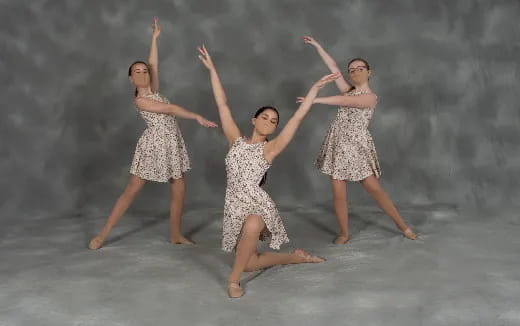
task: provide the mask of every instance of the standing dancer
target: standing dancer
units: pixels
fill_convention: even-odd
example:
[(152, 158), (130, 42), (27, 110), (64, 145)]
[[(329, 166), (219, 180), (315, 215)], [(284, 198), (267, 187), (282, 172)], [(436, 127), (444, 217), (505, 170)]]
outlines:
[(211, 83), (224, 133), (230, 148), (226, 156), (227, 184), (224, 213), (222, 250), (229, 252), (236, 249), (232, 271), (228, 278), (228, 296), (234, 298), (242, 297), (243, 293), (240, 283), (241, 272), (266, 268), (272, 265), (323, 262), (322, 258), (313, 256), (301, 249), (296, 249), (292, 253), (256, 252), (258, 239), (271, 238), (270, 247), (277, 250), (285, 243), (289, 241), (281, 218), (273, 201), (261, 187), (265, 174), (275, 157), (282, 152), (291, 140), (303, 119), (312, 106), (312, 102), (321, 88), (339, 77), (339, 74), (327, 75), (314, 84), (299, 107), (277, 137), (267, 142), (267, 136), (273, 133), (278, 125), (279, 117), (277, 110), (272, 107), (261, 107), (252, 118), (253, 130), (251, 138), (243, 137), (233, 119), (226, 96), (211, 58), (206, 48), (203, 46), (198, 49), (200, 53), (199, 57), (210, 73)]
[(136, 197), (146, 181), (167, 182), (171, 183), (170, 224), (170, 242), (176, 244), (194, 244), (181, 235), (181, 218), (184, 201), (185, 186), (183, 174), (190, 169), (190, 163), (182, 135), (177, 123), (176, 117), (195, 120), (204, 127), (216, 127), (216, 124), (175, 104), (170, 104), (168, 100), (157, 92), (159, 84), (157, 39), (160, 33), (156, 18), (153, 23), (153, 33), (148, 64), (138, 60), (129, 67), (129, 79), (136, 88), (135, 95), (135, 101), (137, 109), (148, 126), (138, 141), (130, 170), (130, 178), (128, 184), (114, 206), (102, 231), (89, 242), (89, 249), (94, 250), (100, 248), (112, 229)]
[[(417, 235), (407, 226), (390, 198), (378, 182), (381, 173), (376, 151), (368, 126), (377, 103), (377, 97), (369, 87), (370, 66), (367, 61), (361, 58), (352, 59), (347, 66), (350, 83), (344, 79), (334, 60), (321, 46), (316, 40), (309, 36), (303, 36), (304, 43), (313, 45), (318, 53), (332, 73), (337, 73), (341, 75), (335, 81), (341, 95), (328, 97), (315, 98), (313, 103), (340, 106), (336, 118), (332, 123), (328, 131), (315, 164), (320, 171), (330, 176), (335, 211), (340, 228), (340, 233), (335, 240), (334, 244), (345, 244), (349, 241), (348, 222), (347, 191), (347, 181), (359, 181), (364, 188), (376, 201), (379, 206), (394, 222), (407, 238), (415, 240)], [(298, 98), (299, 103), (304, 98)]]

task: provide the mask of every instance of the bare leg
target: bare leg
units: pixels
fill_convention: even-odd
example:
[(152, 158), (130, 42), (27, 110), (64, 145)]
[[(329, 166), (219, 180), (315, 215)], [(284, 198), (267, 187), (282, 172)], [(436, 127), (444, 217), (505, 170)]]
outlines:
[(256, 251), (258, 241), (260, 233), (265, 226), (265, 224), (260, 216), (256, 215), (250, 215), (245, 220), (242, 227), (242, 235), (236, 247), (235, 258), (232, 271), (228, 278), (228, 283), (239, 283), (241, 274), (245, 269), (250, 258)]
[(378, 205), (386, 214), (390, 216), (396, 225), (404, 234), (408, 238), (414, 240), (416, 239), (416, 235), (414, 233), (406, 224), (400, 215), (398, 211), (392, 201), (388, 195), (381, 186), (377, 179), (373, 174), (360, 182), (365, 189), (376, 201)]
[(331, 183), (333, 195), (333, 201), (336, 215), (337, 219), (340, 229), (340, 233), (333, 243), (337, 244), (343, 244), (347, 243), (349, 239), (348, 220), (347, 190), (347, 184), (345, 180), (336, 180), (331, 177)]
[(273, 253), (271, 252), (259, 254), (256, 251), (259, 235), (264, 228), (265, 224), (261, 217), (257, 215), (249, 215), (245, 221), (242, 230), (242, 236), (237, 246), (234, 264), (232, 271), (228, 279), (228, 293), (230, 297), (237, 298), (243, 296), (243, 291), (239, 284), (242, 272), (255, 270), (281, 264), (289, 264), (309, 262), (323, 262), (321, 258), (312, 256), (300, 249), (296, 249), (293, 253)]
[(171, 188), (170, 211), (170, 242), (173, 244), (192, 244), (194, 243), (185, 238), (181, 234), (181, 218), (183, 210), (184, 203), (185, 189), (185, 183), (183, 177), (178, 179), (170, 179)]
[(89, 245), (89, 249), (95, 250), (100, 248), (105, 240), (108, 236), (111, 230), (116, 224), (134, 200), (139, 192), (142, 188), (146, 181), (134, 175), (130, 175), (129, 181), (124, 191), (120, 196), (116, 202), (108, 219), (105, 225), (100, 234), (99, 234), (90, 241)]
[(249, 272), (258, 270), (266, 268), (277, 265), (295, 264), (304, 263), (320, 263), (324, 261), (322, 257), (313, 256), (306, 252), (301, 249), (296, 249), (290, 253), (279, 253), (271, 252), (259, 253), (255, 252), (250, 258), (248, 262), (244, 271)]

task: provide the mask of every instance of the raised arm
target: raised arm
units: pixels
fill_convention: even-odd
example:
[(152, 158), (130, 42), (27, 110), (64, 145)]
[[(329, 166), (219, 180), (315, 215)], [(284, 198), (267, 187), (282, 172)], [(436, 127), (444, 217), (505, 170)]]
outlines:
[(240, 131), (235, 122), (232, 116), (231, 111), (227, 103), (227, 99), (215, 67), (207, 50), (203, 44), (202, 47), (198, 47), (199, 54), (199, 58), (210, 72), (210, 78), (215, 100), (217, 105), (222, 127), (226, 138), (230, 146), (235, 140), (241, 136)]
[(217, 127), (217, 124), (204, 118), (198, 114), (190, 111), (178, 105), (165, 103), (142, 97), (137, 97), (135, 101), (137, 108), (140, 110), (156, 113), (167, 114), (186, 119), (196, 120), (199, 124), (205, 127)]
[(148, 61), (150, 68), (150, 83), (151, 91), (154, 93), (158, 92), (159, 88), (158, 60), (158, 51), (157, 40), (160, 33), (160, 28), (158, 24), (158, 19), (154, 17), (153, 26), (153, 31)]
[(340, 77), (339, 73), (334, 73), (323, 77), (312, 86), (297, 110), (289, 120), (277, 137), (267, 143), (264, 150), (265, 157), (268, 162), (272, 162), (277, 155), (284, 150), (287, 145), (289, 144), (301, 123), (313, 104), (313, 102), (321, 88)]
[(335, 61), (323, 48), (315, 39), (309, 36), (304, 36), (303, 39), (304, 43), (312, 45), (315, 48), (322, 59), (332, 73), (340, 73), (340, 77), (335, 81), (340, 93), (345, 93), (351, 89), (352, 87), (345, 79), (342, 74)]
[[(351, 96), (346, 96), (342, 95), (326, 97), (316, 97), (312, 103), (321, 104), (337, 106), (356, 108), (362, 108), (360, 109), (369, 108), (374, 108), (377, 103), (377, 96), (373, 93), (364, 94)], [(302, 103), (305, 97), (298, 97), (296, 101)]]

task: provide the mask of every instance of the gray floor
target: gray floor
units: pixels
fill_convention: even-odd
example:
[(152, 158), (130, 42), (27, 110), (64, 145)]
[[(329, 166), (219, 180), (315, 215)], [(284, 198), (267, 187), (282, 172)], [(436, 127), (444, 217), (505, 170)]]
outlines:
[(187, 210), (185, 217), (185, 229), (198, 246), (172, 246), (167, 243), (167, 221), (165, 215), (149, 216), (134, 214), (125, 217), (113, 232), (111, 239), (102, 250), (93, 252), (86, 249), (88, 238), (102, 226), (104, 216), (81, 216), (22, 221), (3, 230), (9, 230), (1, 239), (0, 266), (0, 325), (305, 325), (520, 325), (520, 237), (520, 224), (514, 218), (508, 219), (477, 217), (446, 205), (402, 207), (401, 211), (420, 233), (420, 241), (408, 241), (395, 231), (391, 222), (374, 207), (353, 207), (351, 217), (351, 243), (345, 246), (331, 245), (336, 226), (332, 213), (328, 207), (281, 209), (292, 242), (282, 250), (301, 247), (328, 258), (325, 263), (284, 266), (245, 275), (246, 296), (238, 300), (227, 299), (225, 282), (233, 257), (219, 250), (221, 210)]

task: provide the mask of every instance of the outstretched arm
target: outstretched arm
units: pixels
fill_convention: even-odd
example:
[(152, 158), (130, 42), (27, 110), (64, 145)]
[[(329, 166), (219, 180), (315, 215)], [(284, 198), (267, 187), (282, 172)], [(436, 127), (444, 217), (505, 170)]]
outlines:
[(321, 97), (315, 98), (314, 103), (338, 106), (357, 108), (375, 108), (377, 101), (377, 96), (373, 93), (368, 93), (370, 94), (365, 94), (353, 96), (342, 96), (344, 95), (325, 97)]
[(323, 77), (314, 84), (310, 89), (307, 95), (297, 110), (290, 119), (276, 138), (266, 144), (264, 151), (265, 158), (268, 162), (272, 162), (277, 155), (282, 152), (292, 139), (298, 128), (311, 107), (320, 89), (329, 83), (339, 78), (339, 73), (334, 73)]
[(159, 85), (158, 62), (158, 51), (157, 40), (160, 33), (160, 28), (158, 24), (158, 19), (154, 17), (153, 26), (153, 31), (150, 49), (148, 61), (150, 68), (150, 83), (151, 91), (155, 94), (159, 89)]
[[(377, 96), (373, 93), (367, 93), (369, 94), (364, 94), (352, 96), (346, 96), (342, 95), (326, 97), (316, 97), (312, 103), (319, 104), (323, 104), (337, 106), (356, 108), (374, 108), (377, 103)], [(302, 97), (298, 97), (296, 102), (303, 102), (304, 98)]]
[(307, 44), (311, 44), (315, 48), (322, 59), (332, 73), (340, 73), (340, 77), (335, 81), (340, 93), (345, 93), (351, 89), (352, 87), (344, 78), (334, 59), (329, 55), (317, 41), (313, 38), (309, 36), (304, 36), (303, 41)]
[(215, 67), (207, 50), (204, 45), (202, 47), (198, 47), (199, 54), (199, 58), (210, 72), (210, 78), (215, 100), (217, 105), (222, 127), (226, 138), (230, 146), (235, 140), (241, 136), (240, 131), (235, 122), (232, 116), (231, 111), (227, 103), (227, 99)]
[(137, 108), (140, 110), (157, 113), (172, 115), (182, 118), (195, 120), (201, 125), (205, 127), (217, 127), (217, 124), (204, 118), (198, 114), (190, 111), (178, 105), (165, 103), (142, 97), (137, 97), (135, 101)]

